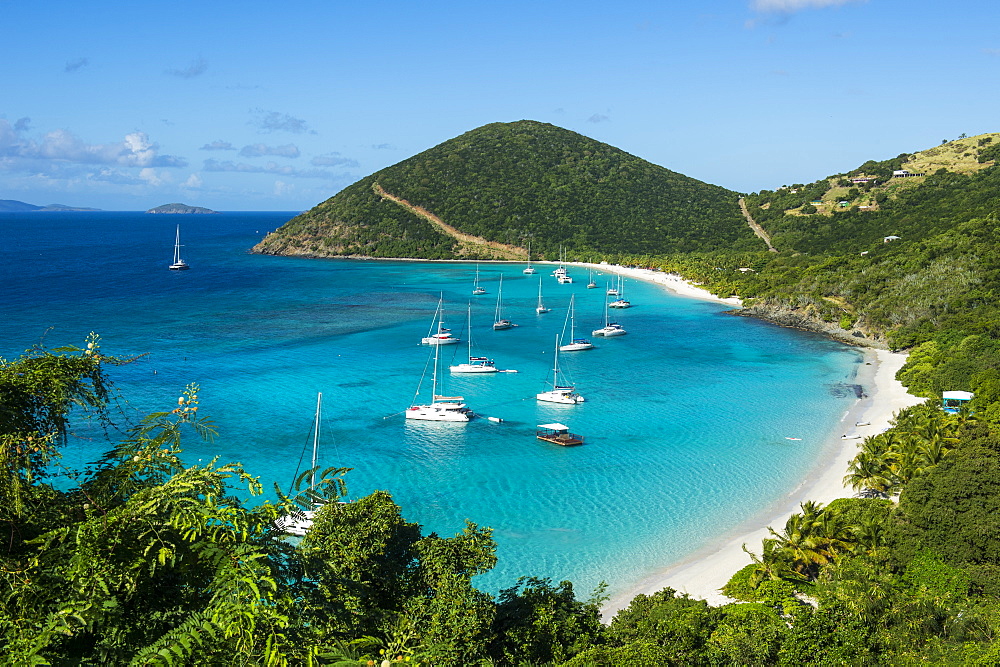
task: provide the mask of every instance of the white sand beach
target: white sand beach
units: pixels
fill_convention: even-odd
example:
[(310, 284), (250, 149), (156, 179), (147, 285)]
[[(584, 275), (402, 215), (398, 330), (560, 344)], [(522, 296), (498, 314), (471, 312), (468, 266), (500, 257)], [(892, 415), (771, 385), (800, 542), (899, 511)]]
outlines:
[[(856, 381), (866, 392), (843, 417), (835, 432), (831, 433), (825, 447), (826, 454), (805, 480), (785, 497), (727, 536), (722, 536), (683, 561), (669, 566), (640, 582), (632, 589), (608, 601), (603, 610), (605, 621), (609, 621), (616, 611), (626, 607), (635, 595), (654, 593), (668, 586), (697, 599), (704, 599), (714, 606), (734, 601), (718, 591), (734, 573), (752, 561), (742, 548), (744, 544), (752, 551), (759, 554), (762, 540), (769, 536), (768, 525), (780, 530), (789, 516), (798, 511), (800, 503), (810, 500), (825, 504), (838, 498), (854, 496), (855, 491), (843, 485), (843, 477), (863, 438), (880, 432), (889, 427), (890, 421), (899, 410), (925, 400), (910, 394), (894, 377), (906, 360), (906, 355), (882, 350), (869, 349)], [(616, 273), (662, 285), (680, 295), (739, 306), (739, 299), (721, 299), (673, 274), (605, 265), (580, 264), (606, 273)]]

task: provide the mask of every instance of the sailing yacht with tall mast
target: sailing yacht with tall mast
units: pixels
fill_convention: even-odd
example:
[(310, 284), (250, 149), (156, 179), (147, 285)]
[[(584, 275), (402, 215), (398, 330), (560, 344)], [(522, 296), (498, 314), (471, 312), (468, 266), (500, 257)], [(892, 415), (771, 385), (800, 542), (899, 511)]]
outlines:
[(478, 356), (473, 356), (472, 348), (471, 321), (471, 305), (470, 303), (468, 314), (468, 330), (467, 334), (468, 342), (468, 362), (449, 366), (450, 373), (474, 373), (478, 374), (498, 372), (493, 360), (486, 357)]
[(552, 389), (536, 394), (536, 398), (538, 401), (568, 404), (577, 404), (585, 401), (584, 397), (575, 392), (575, 386), (566, 384), (559, 384), (560, 376), (559, 364), (558, 364), (560, 336), (556, 335), (555, 342), (554, 361), (553, 370)]
[(529, 239), (527, 247), (527, 259), (528, 263), (525, 269), (521, 272), (528, 275), (535, 274), (536, 271), (531, 264), (531, 250), (530, 252), (531, 245)]
[(616, 294), (619, 298), (609, 304), (609, 308), (615, 308), (620, 309), (629, 308), (631, 305), (630, 301), (624, 298), (624, 278), (619, 273), (618, 277)]
[(543, 314), (551, 311), (551, 309), (545, 306), (543, 302), (542, 293), (542, 279), (540, 275), (538, 283), (538, 296), (536, 310), (535, 308), (537, 314)]
[(562, 338), (565, 339), (566, 324), (569, 323), (570, 337), (570, 342), (559, 346), (559, 350), (566, 352), (571, 351), (580, 351), (594, 348), (594, 346), (587, 338), (577, 338), (575, 335), (575, 295), (572, 295), (567, 313), (567, 320), (564, 324)]
[(180, 249), (181, 245), (179, 239), (179, 225), (178, 223), (176, 230), (174, 249), (173, 260), (169, 267), (170, 270), (188, 270), (190, 267), (187, 262), (180, 257)]
[[(452, 335), (450, 329), (443, 327), (443, 295), (439, 300), (431, 326), (427, 336), (421, 338), (421, 344), (439, 346), (439, 345), (456, 344), (460, 342), (460, 339)], [(438, 331), (434, 332), (435, 323)]]
[(486, 293), (486, 290), (480, 285), (479, 280), (479, 265), (477, 262), (474, 283), (474, 288), (472, 291), (472, 295), (481, 295)]
[[(290, 516), (283, 517), (275, 523), (285, 533), (298, 537), (304, 536), (312, 526), (316, 514), (322, 506), (322, 503), (312, 502), (312, 509), (303, 511), (301, 519)], [(318, 450), (322, 409), (322, 393), (317, 393), (317, 399), (313, 430), (311, 465), (309, 473), (309, 496), (315, 488)]]
[(448, 396), (438, 395), (440, 345), (435, 345), (434, 350), (434, 355), (432, 377), (432, 402), (428, 404), (413, 404), (405, 412), (405, 419), (414, 420), (452, 422), (468, 422), (473, 414), (464, 402), (464, 398), (460, 396)]
[(628, 333), (620, 324), (609, 321), (608, 307), (609, 303), (605, 297), (604, 310), (604, 325), (602, 328), (592, 331), (592, 335), (597, 336), (611, 337), (624, 335)]
[(493, 330), (504, 330), (516, 326), (511, 321), (503, 316), (502, 286), (503, 276), (501, 273), (498, 290), (498, 296), (495, 317), (495, 321), (493, 325)]

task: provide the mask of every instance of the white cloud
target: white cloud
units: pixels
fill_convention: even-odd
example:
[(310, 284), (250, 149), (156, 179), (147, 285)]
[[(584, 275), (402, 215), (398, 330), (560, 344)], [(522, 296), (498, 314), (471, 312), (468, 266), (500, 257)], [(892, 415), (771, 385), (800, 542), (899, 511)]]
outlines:
[(751, 9), (760, 12), (771, 12), (792, 13), (807, 9), (814, 9), (838, 6), (859, 2), (865, 2), (868, 0), (751, 0)]
[(344, 157), (335, 152), (329, 154), (317, 156), (311, 159), (310, 162), (313, 166), (331, 166), (354, 167), (360, 167), (359, 163), (353, 159)]
[(203, 145), (199, 150), (237, 150), (230, 142), (220, 140), (217, 140), (210, 143)]
[(209, 159), (204, 161), (203, 171), (214, 172), (260, 173), (267, 173), (299, 178), (308, 178), (331, 179), (335, 177), (328, 171), (319, 169), (301, 170), (291, 166), (278, 164), (272, 161), (267, 163), (264, 167), (241, 162), (223, 161)]
[(594, 123), (599, 123), (611, 120), (609, 116), (604, 114), (603, 114), (596, 113), (587, 119), (587, 122)]
[(146, 167), (140, 170), (139, 177), (148, 184), (154, 186), (161, 186), (166, 181), (158, 175), (154, 169)]
[[(5, 119), (0, 119), (0, 157), (11, 158), (14, 170), (27, 162), (43, 162), (81, 164), (117, 165), (125, 167), (180, 167), (186, 165), (186, 161), (180, 157), (158, 154), (158, 145), (142, 132), (128, 133), (121, 142), (102, 144), (89, 144), (67, 130), (59, 129), (48, 132), (38, 141), (24, 137), (28, 119), (21, 119), (12, 127)], [(32, 165), (30, 169), (36, 169), (37, 165)]]
[(288, 114), (272, 111), (265, 111), (261, 109), (254, 110), (255, 117), (251, 120), (251, 124), (256, 126), (260, 131), (264, 132), (285, 131), (298, 134), (307, 132), (311, 134), (315, 134), (315, 132), (309, 129), (305, 120), (293, 117)]
[(276, 156), (281, 157), (295, 158), (299, 157), (300, 152), (296, 145), (290, 144), (279, 146), (269, 146), (259, 143), (245, 146), (240, 151), (240, 155), (246, 157)]
[(182, 183), (182, 187), (192, 189), (199, 189), (203, 186), (203, 181), (199, 174), (193, 173)]

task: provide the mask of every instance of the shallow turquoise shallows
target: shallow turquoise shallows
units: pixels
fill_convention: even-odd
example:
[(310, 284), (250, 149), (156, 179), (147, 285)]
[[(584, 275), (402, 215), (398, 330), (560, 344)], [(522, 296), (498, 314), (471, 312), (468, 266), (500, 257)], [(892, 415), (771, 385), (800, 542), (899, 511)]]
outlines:
[[(720, 304), (677, 297), (652, 284), (626, 280), (625, 295), (635, 307), (613, 313), (630, 333), (614, 339), (595, 338), (596, 349), (560, 355), (560, 365), (586, 402), (579, 405), (542, 404), (533, 398), (551, 380), (555, 337), (562, 329), (570, 295), (576, 295), (577, 334), (602, 326), (604, 289), (586, 289), (587, 271), (570, 267), (573, 284), (558, 284), (545, 264), (534, 277), (522, 274), (523, 264), (481, 264), (479, 277), (488, 294), (472, 297), (476, 264), (302, 259), (249, 255), (247, 249), (292, 214), (153, 215), (138, 213), (1, 214), (4, 315), (0, 320), (0, 351), (8, 360), (39, 340), (50, 346), (81, 344), (89, 331), (100, 333), (105, 353), (147, 356), (113, 372), (130, 417), (172, 408), (187, 383), (200, 384), (201, 411), (219, 424), (219, 437), (210, 444), (191, 436), (185, 443), (185, 461), (240, 461), (270, 489), (273, 481), (288, 489), (308, 444), (317, 392), (324, 393), (320, 463), (354, 468), (347, 478), (352, 498), (387, 488), (410, 519), (444, 536), (457, 533), (467, 520), (494, 528), (500, 564), (477, 583), (490, 592), (512, 585), (521, 574), (572, 580), (583, 595), (604, 579), (616, 593), (731, 530), (789, 492), (820, 458), (827, 436), (856, 397), (850, 386), (861, 358), (859, 352), (819, 337), (727, 315)], [(494, 358), (498, 367), (519, 372), (444, 377), (443, 395), (462, 395), (480, 418), (466, 424), (414, 422), (402, 418), (424, 377), (417, 401), (431, 398), (430, 349), (420, 345), (443, 294), (446, 326), (464, 342), (440, 348), (442, 367), (467, 360), (466, 311), (471, 302), (473, 353)], [(582, 447), (562, 448), (535, 439), (535, 425), (562, 421), (587, 440)], [(94, 459), (106, 444), (76, 438), (66, 449), (63, 464), (77, 466)], [(505, 331), (492, 331), (500, 274), (506, 315), (519, 326)], [(168, 271), (177, 223), (189, 271)], [(549, 314), (535, 314), (539, 279)]]

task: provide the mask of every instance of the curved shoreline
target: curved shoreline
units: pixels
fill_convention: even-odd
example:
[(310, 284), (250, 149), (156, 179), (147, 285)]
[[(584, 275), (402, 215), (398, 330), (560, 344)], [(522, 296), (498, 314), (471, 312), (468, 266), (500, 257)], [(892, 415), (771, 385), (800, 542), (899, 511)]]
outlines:
[[(843, 484), (843, 478), (864, 437), (877, 434), (890, 426), (890, 422), (899, 410), (926, 400), (909, 394), (895, 376), (906, 360), (906, 355), (879, 349), (865, 348), (865, 365), (860, 366), (855, 382), (865, 387), (865, 396), (859, 399), (845, 412), (834, 431), (825, 440), (821, 457), (800, 484), (781, 499), (764, 508), (737, 528), (712, 540), (705, 546), (680, 561), (670, 564), (639, 582), (629, 590), (608, 600), (601, 611), (607, 623), (616, 612), (627, 607), (636, 595), (654, 593), (667, 587), (714, 605), (736, 602), (719, 591), (737, 571), (751, 562), (742, 545), (756, 553), (760, 553), (761, 541), (769, 536), (768, 526), (780, 529), (790, 515), (798, 511), (800, 503), (810, 500), (824, 504), (840, 498), (853, 497), (855, 492)], [(660, 285), (681, 296), (713, 301), (736, 307), (741, 306), (738, 298), (722, 299), (674, 274), (607, 265), (576, 263), (575, 265), (615, 273)], [(844, 434), (861, 436), (857, 439), (842, 439)]]

